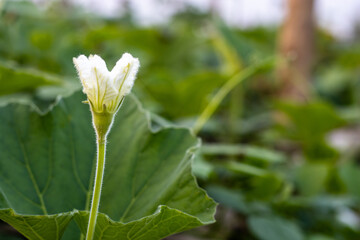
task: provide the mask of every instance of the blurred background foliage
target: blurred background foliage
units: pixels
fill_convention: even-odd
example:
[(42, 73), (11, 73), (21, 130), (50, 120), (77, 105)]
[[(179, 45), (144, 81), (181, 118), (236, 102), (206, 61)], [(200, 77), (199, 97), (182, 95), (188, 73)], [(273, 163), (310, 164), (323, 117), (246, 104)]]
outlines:
[[(193, 170), (200, 184), (219, 204), (216, 224), (174, 236), (168, 239), (325, 240), (351, 240), (360, 239), (360, 109), (359, 105), (360, 89), (359, 79), (360, 47), (357, 35), (353, 41), (340, 42), (322, 30), (315, 31), (317, 55), (310, 88), (311, 98), (303, 103), (279, 97), (278, 90), (282, 86), (277, 79), (276, 68), (282, 60), (277, 57), (277, 44), (278, 28), (263, 27), (241, 30), (228, 27), (211, 13), (204, 13), (190, 7), (177, 14), (164, 26), (146, 28), (137, 26), (130, 11), (120, 18), (108, 19), (89, 14), (60, 2), (54, 2), (46, 11), (27, 1), (6, 1), (1, 8), (0, 35), (0, 105), (12, 101), (32, 102), (45, 111), (59, 95), (65, 96), (81, 88), (71, 58), (80, 54), (99, 54), (105, 59), (110, 69), (124, 52), (129, 52), (141, 60), (141, 66), (134, 92), (152, 113), (154, 125), (180, 125), (190, 127), (198, 126), (194, 130), (204, 142), (194, 161)], [(0, 239), (21, 239), (12, 229), (3, 223), (0, 227)]]

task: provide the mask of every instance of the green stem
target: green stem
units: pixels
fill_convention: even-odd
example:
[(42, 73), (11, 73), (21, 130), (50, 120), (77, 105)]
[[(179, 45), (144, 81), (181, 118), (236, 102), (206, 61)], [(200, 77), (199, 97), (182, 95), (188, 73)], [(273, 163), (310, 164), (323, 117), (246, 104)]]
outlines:
[(103, 179), (105, 163), (106, 142), (106, 138), (98, 137), (97, 142), (97, 163), (94, 187), (90, 213), (88, 227), (87, 231), (86, 240), (92, 240), (95, 232), (95, 229), (98, 211), (100, 200), (101, 194), (101, 190)]
[(259, 63), (246, 68), (242, 70), (227, 81), (219, 90), (214, 96), (198, 118), (195, 123), (192, 131), (196, 134), (199, 132), (208, 120), (213, 114), (223, 100), (232, 89), (241, 82), (251, 76), (255, 74), (265, 66), (269, 65), (272, 66), (274, 62), (274, 58), (270, 58)]

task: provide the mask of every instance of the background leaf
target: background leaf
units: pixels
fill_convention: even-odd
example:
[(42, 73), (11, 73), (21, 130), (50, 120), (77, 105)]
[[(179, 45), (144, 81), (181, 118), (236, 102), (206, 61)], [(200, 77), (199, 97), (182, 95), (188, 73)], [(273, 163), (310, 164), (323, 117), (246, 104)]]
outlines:
[(292, 222), (288, 220), (275, 216), (266, 216), (268, 217), (262, 216), (251, 216), (249, 220), (249, 225), (252, 232), (261, 240), (303, 240), (304, 238), (303, 234), (298, 226)]
[(0, 82), (1, 86), (0, 91), (0, 95), (9, 94), (18, 92), (23, 91), (31, 91), (35, 90), (38, 86), (55, 85), (60, 85), (62, 82), (55, 77), (48, 74), (42, 73), (38, 71), (27, 69), (23, 69), (21, 70), (11, 66), (3, 64), (0, 64)]

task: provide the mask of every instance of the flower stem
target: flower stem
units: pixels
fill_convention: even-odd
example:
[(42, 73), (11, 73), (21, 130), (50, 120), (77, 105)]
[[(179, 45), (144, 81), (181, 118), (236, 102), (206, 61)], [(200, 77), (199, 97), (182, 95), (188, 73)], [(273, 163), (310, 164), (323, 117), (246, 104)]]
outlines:
[(106, 141), (105, 137), (99, 137), (98, 135), (97, 144), (97, 164), (96, 169), (95, 182), (93, 192), (91, 207), (87, 231), (86, 240), (92, 240), (95, 232), (95, 229), (98, 211), (100, 201), (102, 184), (103, 180), (104, 171), (105, 163)]

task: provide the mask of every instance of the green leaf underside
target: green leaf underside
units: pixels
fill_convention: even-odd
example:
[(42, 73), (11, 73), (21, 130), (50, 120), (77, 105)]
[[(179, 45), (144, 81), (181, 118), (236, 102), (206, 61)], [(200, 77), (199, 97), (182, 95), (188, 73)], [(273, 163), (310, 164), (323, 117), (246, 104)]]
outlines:
[[(56, 106), (44, 116), (27, 105), (10, 104), (0, 109), (0, 174), (0, 189), (6, 201), (1, 201), (0, 219), (9, 223), (30, 239), (59, 239), (67, 224), (73, 217), (84, 234), (87, 223), (87, 212), (74, 210), (88, 210), (91, 196), (95, 156), (95, 136), (91, 123), (91, 117), (88, 105), (80, 103), (87, 98), (81, 93), (77, 93), (70, 97), (60, 100)], [(129, 96), (118, 113), (108, 140), (105, 175), (99, 211), (107, 215), (100, 215), (96, 231), (96, 239), (117, 239), (117, 236), (128, 236), (128, 239), (159, 239), (174, 233), (212, 222), (216, 204), (197, 185), (191, 173), (191, 159), (193, 150), (198, 146), (198, 140), (190, 134), (186, 128), (166, 128), (156, 132), (150, 131), (148, 116), (134, 97)], [(80, 233), (74, 228), (69, 228), (62, 239), (79, 239)], [(14, 213), (6, 208), (13, 208)]]
[(39, 215), (35, 216), (26, 216), (17, 214), (11, 209), (4, 209), (0, 211), (0, 219), (8, 223), (29, 239), (60, 239), (63, 234), (66, 227), (73, 217), (73, 212), (67, 212), (69, 213), (51, 215), (43, 216)]
[[(120, 222), (114, 222), (105, 215), (101, 214), (98, 216), (97, 225), (95, 236), (96, 239), (126, 239), (149, 240), (161, 239), (176, 232), (179, 232), (199, 226), (204, 225), (198, 218), (185, 214), (181, 211), (164, 206), (160, 206), (157, 212), (138, 221), (135, 221), (124, 224)], [(88, 212), (82, 212), (75, 217), (75, 218), (82, 232), (85, 233), (87, 228), (88, 218)]]

